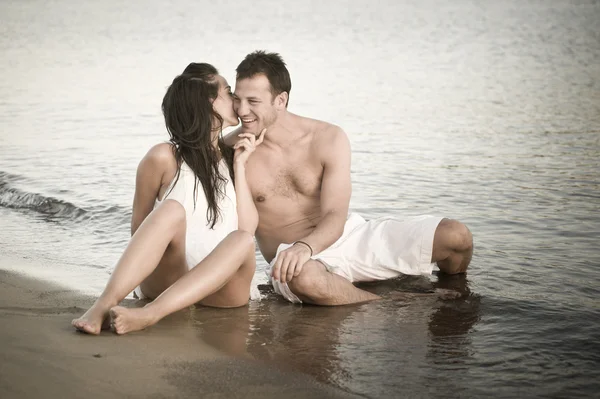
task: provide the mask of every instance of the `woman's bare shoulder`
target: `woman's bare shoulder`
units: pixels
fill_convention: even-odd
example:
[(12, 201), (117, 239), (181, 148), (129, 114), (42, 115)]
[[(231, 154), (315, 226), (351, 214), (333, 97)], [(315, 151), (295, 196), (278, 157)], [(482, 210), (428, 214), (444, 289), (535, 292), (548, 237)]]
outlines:
[(174, 153), (174, 148), (172, 144), (166, 142), (157, 144), (150, 148), (140, 163), (140, 167), (148, 168), (156, 170), (156, 169), (167, 170), (177, 168), (177, 164)]

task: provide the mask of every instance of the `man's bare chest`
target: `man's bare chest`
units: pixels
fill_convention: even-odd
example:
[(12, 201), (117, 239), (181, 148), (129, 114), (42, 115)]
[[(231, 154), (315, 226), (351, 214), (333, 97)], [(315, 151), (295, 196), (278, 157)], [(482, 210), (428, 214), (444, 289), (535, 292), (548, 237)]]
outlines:
[(323, 167), (316, 157), (312, 157), (308, 154), (264, 154), (256, 153), (257, 157), (249, 162), (247, 168), (247, 178), (255, 201), (259, 203), (276, 198), (294, 200), (301, 196), (317, 197), (320, 193), (320, 189), (323, 172)]

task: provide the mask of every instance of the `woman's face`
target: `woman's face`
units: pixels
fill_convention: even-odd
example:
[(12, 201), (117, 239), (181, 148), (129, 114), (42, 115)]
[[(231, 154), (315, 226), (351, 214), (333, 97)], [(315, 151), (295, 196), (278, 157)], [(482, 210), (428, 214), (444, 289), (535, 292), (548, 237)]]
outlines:
[(239, 124), (238, 116), (233, 109), (233, 101), (231, 89), (224, 77), (218, 74), (216, 78), (219, 84), (218, 97), (213, 102), (213, 109), (223, 118), (223, 129), (230, 126), (235, 126)]

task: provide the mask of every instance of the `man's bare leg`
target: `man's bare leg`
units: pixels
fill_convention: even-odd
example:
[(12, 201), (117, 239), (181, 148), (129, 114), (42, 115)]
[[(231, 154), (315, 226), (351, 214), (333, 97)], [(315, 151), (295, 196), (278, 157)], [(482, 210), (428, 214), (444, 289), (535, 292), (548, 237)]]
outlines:
[(117, 264), (103, 292), (89, 310), (79, 318), (73, 320), (72, 325), (78, 330), (91, 334), (99, 334), (101, 329), (107, 327), (106, 321), (111, 307), (115, 306), (137, 286), (147, 278), (152, 281), (162, 280), (152, 285), (158, 286), (162, 284), (165, 288), (178, 278), (187, 270), (185, 263), (185, 230), (186, 226), (185, 211), (180, 204), (172, 200), (167, 200), (151, 213), (147, 217), (132, 237), (126, 249)]
[(304, 266), (300, 274), (292, 279), (288, 284), (292, 292), (296, 295), (304, 302), (317, 305), (332, 306), (359, 303), (380, 299), (379, 296), (355, 287), (351, 282), (340, 276), (333, 273), (328, 272), (322, 263), (314, 260), (309, 260)]
[(432, 262), (436, 262), (442, 272), (450, 274), (465, 273), (472, 257), (473, 251), (473, 240), (472, 235), (468, 228), (463, 224), (455, 220), (447, 219), (443, 219), (437, 227), (434, 238), (433, 247)]
[(243, 306), (248, 302), (251, 282), (255, 264), (253, 238), (249, 233), (239, 230), (229, 234), (208, 256), (161, 294), (152, 302), (142, 308), (130, 309), (118, 306), (110, 308), (111, 323), (116, 333), (122, 334), (143, 329), (156, 323), (165, 316), (192, 305), (211, 295), (216, 293), (225, 287), (238, 271), (242, 270), (246, 274), (242, 281), (237, 281), (237, 292), (229, 292), (230, 298), (212, 298), (223, 307)]
[[(342, 277), (328, 272), (320, 262), (312, 260), (306, 263), (300, 275), (294, 278), (288, 284), (291, 290), (295, 294), (304, 302), (320, 305), (340, 305), (364, 302), (381, 298), (376, 295), (358, 288)], [(455, 220), (443, 219), (438, 226), (435, 233), (433, 247), (432, 262), (436, 262), (441, 271), (450, 274), (465, 273), (472, 257), (473, 247), (472, 234), (465, 225)]]

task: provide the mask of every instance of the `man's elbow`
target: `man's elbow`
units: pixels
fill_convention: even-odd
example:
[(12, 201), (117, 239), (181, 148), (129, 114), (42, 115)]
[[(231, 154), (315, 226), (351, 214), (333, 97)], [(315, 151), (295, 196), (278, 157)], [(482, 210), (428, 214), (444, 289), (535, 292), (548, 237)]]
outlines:
[(335, 233), (335, 239), (336, 241), (340, 238), (342, 237), (344, 230), (344, 225), (343, 225), (337, 229)]
[(333, 231), (335, 236), (335, 240), (339, 239), (343, 234), (344, 229), (347, 218), (347, 212), (331, 211), (332, 215), (335, 219), (336, 217), (336, 222), (333, 226)]

